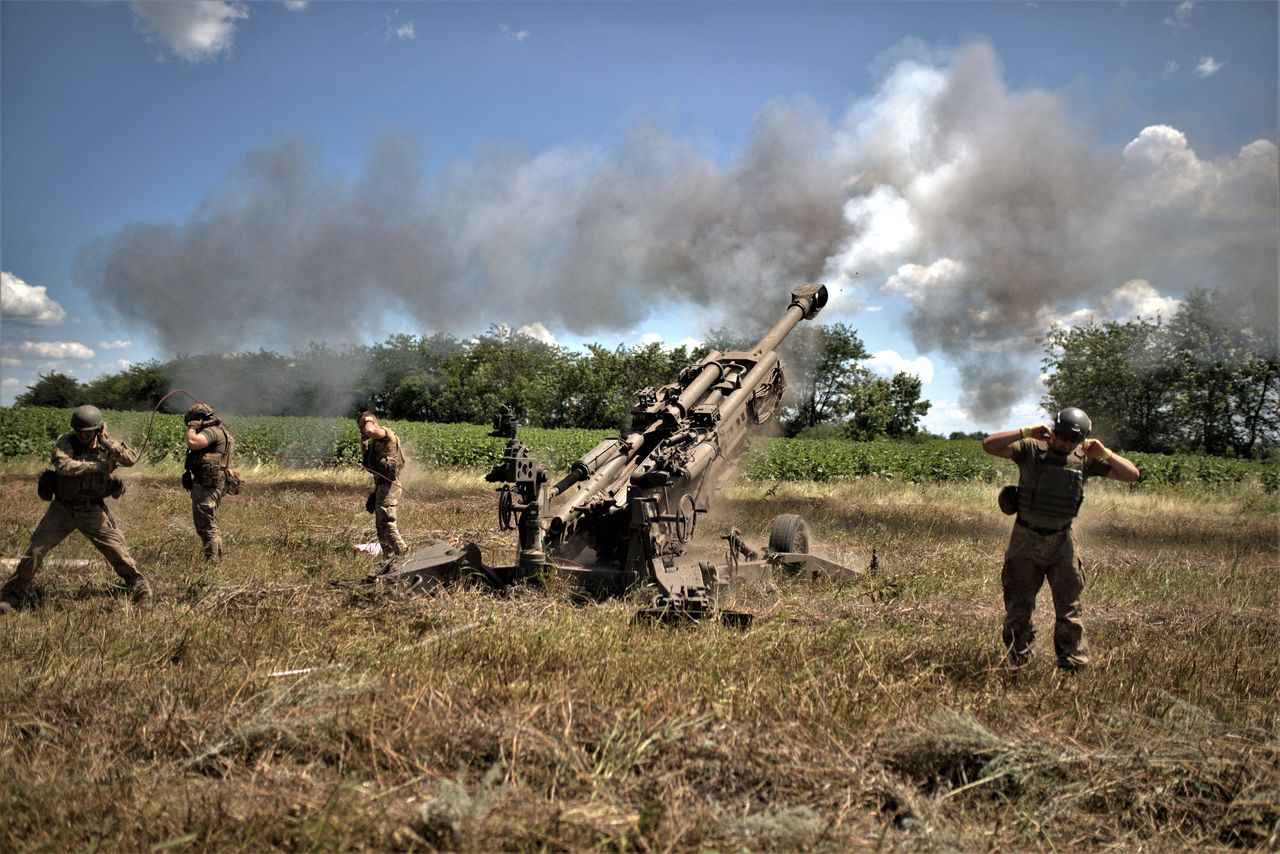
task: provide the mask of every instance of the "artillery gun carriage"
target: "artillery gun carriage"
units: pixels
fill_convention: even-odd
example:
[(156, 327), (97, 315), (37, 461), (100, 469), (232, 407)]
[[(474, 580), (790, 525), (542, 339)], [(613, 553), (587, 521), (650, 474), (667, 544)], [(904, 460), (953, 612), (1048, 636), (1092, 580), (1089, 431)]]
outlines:
[(719, 563), (693, 559), (690, 546), (712, 498), (747, 448), (751, 429), (772, 419), (786, 387), (777, 347), (801, 319), (813, 319), (825, 305), (829, 294), (823, 284), (794, 287), (788, 308), (772, 328), (751, 350), (714, 352), (683, 370), (675, 383), (638, 392), (629, 427), (573, 462), (556, 482), (517, 437), (517, 423), (509, 407), (497, 415), (492, 435), (507, 439), (504, 455), (486, 479), (497, 484), (499, 526), (517, 531), (518, 551), (514, 565), (486, 566), (475, 543), (457, 547), (442, 542), (428, 544), (394, 561), (374, 580), (415, 590), (471, 578), (500, 589), (553, 572), (583, 592), (602, 599), (640, 588), (650, 595), (646, 615), (695, 617), (714, 612), (744, 622), (749, 616), (724, 612), (717, 602), (720, 594), (744, 582), (766, 578), (774, 571), (826, 577), (850, 576), (876, 570), (875, 553), (866, 569), (850, 569), (809, 553), (808, 524), (797, 514), (784, 514), (774, 519), (767, 548), (751, 549), (736, 529), (725, 534), (726, 556)]

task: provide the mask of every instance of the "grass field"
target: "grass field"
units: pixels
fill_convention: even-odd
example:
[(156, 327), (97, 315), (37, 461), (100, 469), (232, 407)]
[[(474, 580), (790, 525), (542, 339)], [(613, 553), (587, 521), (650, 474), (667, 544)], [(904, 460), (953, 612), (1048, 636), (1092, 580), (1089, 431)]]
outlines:
[[(1087, 566), (1086, 624), (1095, 666), (1076, 679), (1054, 671), (1048, 591), (1037, 609), (1041, 656), (1016, 674), (1001, 662), (999, 566), (1009, 527), (989, 483), (737, 484), (700, 535), (730, 523), (761, 539), (775, 513), (804, 513), (827, 554), (840, 560), (874, 545), (882, 556), (882, 577), (843, 585), (788, 582), (744, 592), (737, 603), (757, 616), (751, 628), (633, 626), (631, 601), (579, 607), (552, 589), (500, 599), (471, 589), (407, 600), (329, 584), (360, 578), (374, 563), (351, 547), (373, 539), (372, 518), (363, 512), (366, 479), (347, 472), (249, 470), (245, 493), (223, 502), (227, 558), (214, 568), (203, 565), (175, 464), (127, 472), (131, 489), (114, 507), (134, 555), (158, 592), (155, 610), (139, 614), (120, 594), (104, 562), (72, 569), (56, 561), (97, 556), (78, 534), (56, 549), (39, 577), (39, 604), (0, 623), (0, 850), (443, 850), (618, 851), (1276, 850), (1280, 843), (1280, 608), (1276, 497), (1253, 483), (1200, 496), (1093, 484), (1078, 528)], [(513, 535), (497, 533), (491, 491), (476, 474), (411, 472), (401, 526), (411, 543), (436, 538), (479, 541), (491, 562), (510, 561)], [(44, 508), (33, 492), (38, 463), (10, 463), (0, 486), (2, 556), (18, 557)]]

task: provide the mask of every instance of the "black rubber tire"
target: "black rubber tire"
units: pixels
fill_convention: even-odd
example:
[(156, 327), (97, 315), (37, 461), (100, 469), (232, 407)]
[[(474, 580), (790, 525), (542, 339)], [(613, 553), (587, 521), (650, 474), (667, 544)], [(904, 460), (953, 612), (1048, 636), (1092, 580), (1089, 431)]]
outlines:
[(809, 554), (810, 538), (808, 526), (803, 517), (796, 514), (782, 514), (774, 518), (771, 528), (768, 547), (771, 552), (778, 553), (792, 553)]

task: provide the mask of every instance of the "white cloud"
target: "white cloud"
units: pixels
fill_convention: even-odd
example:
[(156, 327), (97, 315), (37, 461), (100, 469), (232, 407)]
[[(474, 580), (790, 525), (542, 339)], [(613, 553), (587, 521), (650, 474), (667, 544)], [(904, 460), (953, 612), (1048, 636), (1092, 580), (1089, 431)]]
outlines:
[(942, 258), (926, 267), (918, 264), (903, 265), (891, 276), (881, 288), (882, 292), (900, 294), (916, 305), (926, 304), (932, 297), (962, 284), (965, 274), (965, 264), (949, 258)]
[(528, 39), (532, 33), (526, 30), (517, 30), (506, 24), (501, 24), (499, 27), (501, 38), (507, 41), (514, 42), (521, 42)]
[(934, 367), (932, 361), (924, 356), (920, 356), (915, 359), (907, 359), (892, 349), (874, 352), (865, 364), (869, 370), (881, 377), (890, 378), (899, 372), (915, 375), (924, 383), (932, 382), (934, 375)]
[(542, 322), (533, 322), (535, 323), (521, 326), (515, 330), (517, 334), (529, 337), (550, 345), (557, 345), (558, 343), (555, 337)]
[(657, 332), (648, 332), (640, 335), (639, 339), (642, 345), (648, 345), (662, 342), (663, 338), (661, 334)]
[(52, 326), (61, 323), (66, 317), (66, 311), (54, 300), (49, 297), (45, 286), (34, 286), (7, 272), (0, 272), (0, 316), (7, 321), (29, 325)]
[(5, 388), (14, 388), (19, 386), (20, 382), (17, 378), (11, 377), (7, 377), (0, 381), (0, 387)]
[(1192, 15), (1196, 13), (1196, 4), (1191, 0), (1183, 0), (1165, 20), (1164, 23), (1169, 26), (1179, 30), (1183, 29), (1189, 26)]
[(1171, 79), (1178, 71), (1180, 67), (1179, 63), (1173, 60), (1170, 60), (1166, 62), (1161, 75), (1164, 79)]
[(1101, 310), (1112, 319), (1125, 320), (1140, 316), (1146, 318), (1152, 318), (1158, 315), (1166, 320), (1172, 317), (1182, 303), (1180, 299), (1169, 297), (1162, 297), (1145, 279), (1132, 279), (1105, 296), (1100, 303)]
[(414, 24), (412, 20), (396, 27), (394, 33), (396, 37), (402, 40), (411, 40), (416, 39), (416, 33)]
[(1202, 57), (1196, 67), (1196, 74), (1202, 78), (1206, 78), (1215, 74), (1227, 63), (1219, 62), (1211, 56), (1206, 55)]
[(165, 50), (185, 61), (195, 63), (211, 60), (230, 51), (234, 42), (238, 21), (250, 17), (247, 4), (222, 0), (130, 0), (130, 6), (139, 27), (149, 38), (158, 41)]
[(284, 5), (287, 10), (295, 12), (304, 10), (307, 8), (309, 0), (284, 0)]
[(876, 187), (868, 194), (851, 199), (844, 207), (844, 217), (855, 235), (833, 259), (829, 260), (826, 278), (840, 284), (852, 283), (855, 276), (873, 274), (882, 270), (885, 264), (910, 252), (919, 240), (919, 230), (912, 218), (912, 206), (891, 187), (881, 185)]
[(114, 341), (101, 342), (97, 345), (99, 349), (105, 350), (122, 349), (126, 349), (133, 346), (133, 342), (128, 340), (112, 340)]
[(56, 360), (86, 360), (94, 358), (95, 354), (91, 348), (76, 342), (23, 342), (12, 347), (20, 356)]
[(1162, 296), (1150, 283), (1143, 279), (1132, 279), (1103, 296), (1096, 307), (1081, 308), (1064, 315), (1054, 316), (1048, 309), (1041, 315), (1044, 326), (1074, 327), (1111, 321), (1128, 322), (1140, 317), (1149, 321), (1159, 317), (1166, 321), (1174, 315), (1182, 303), (1179, 298)]
[(8, 357), (0, 358), (0, 367), (9, 368), (16, 368), (21, 367), (23, 363), (20, 359)]

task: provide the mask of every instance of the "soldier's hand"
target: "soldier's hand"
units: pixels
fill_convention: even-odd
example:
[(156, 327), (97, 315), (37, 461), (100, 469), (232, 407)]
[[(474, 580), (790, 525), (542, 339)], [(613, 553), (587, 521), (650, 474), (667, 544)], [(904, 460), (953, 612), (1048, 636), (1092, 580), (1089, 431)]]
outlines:
[(1048, 442), (1052, 437), (1052, 429), (1045, 425), (1041, 424), (1031, 428), (1030, 438)]
[(199, 432), (204, 422), (197, 420), (189, 421), (186, 425), (188, 430)]
[(1105, 458), (1111, 455), (1109, 451), (1101, 441), (1096, 439), (1086, 439), (1083, 445), (1084, 454), (1088, 457), (1093, 458)]

